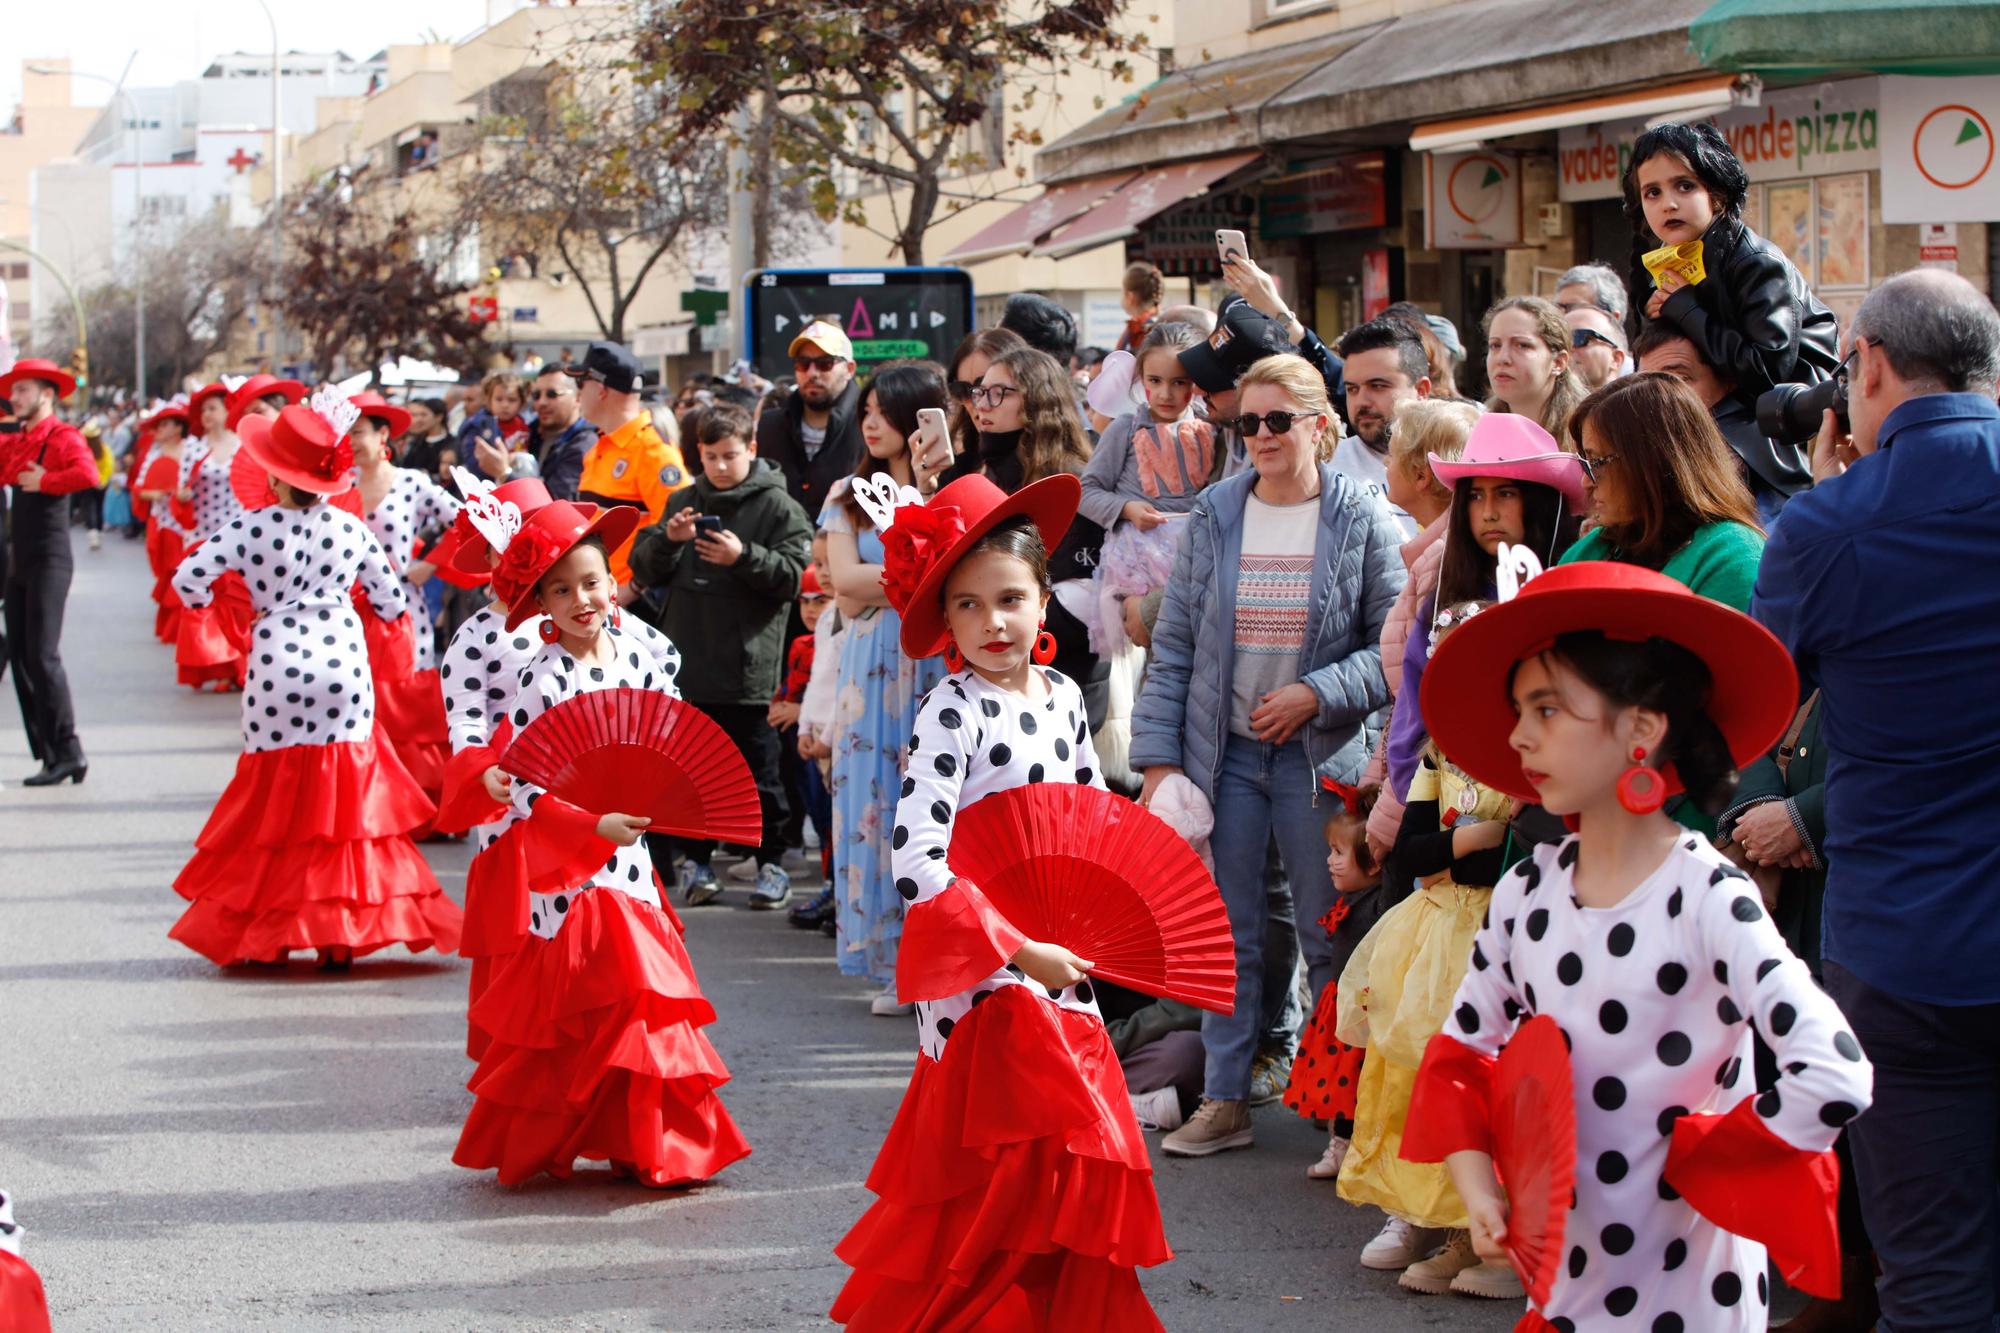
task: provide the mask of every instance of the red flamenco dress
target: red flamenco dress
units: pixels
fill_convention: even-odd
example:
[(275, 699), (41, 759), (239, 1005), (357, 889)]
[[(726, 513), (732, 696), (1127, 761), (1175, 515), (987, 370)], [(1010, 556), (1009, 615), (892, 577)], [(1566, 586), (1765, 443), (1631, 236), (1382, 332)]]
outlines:
[(0, 1191), (0, 1333), (50, 1333), (51, 1322), (43, 1283), (33, 1267), (20, 1255), (22, 1229), (13, 1222), (11, 1199), (5, 1191)]
[[(408, 616), (386, 621), (358, 588), (353, 600), (362, 624), (376, 697), (376, 731), (384, 750), (391, 753), (434, 808), (442, 800), (449, 752), (449, 733), (441, 682), (436, 668), (418, 669), (415, 664), (419, 646), (416, 623)], [(428, 818), (412, 834), (420, 840), (434, 833)]]
[[(468, 873), (467, 949), (494, 960), (489, 982), (473, 1004), (468, 1021), (487, 1041), (468, 1087), (477, 1097), (452, 1158), (458, 1166), (496, 1170), (501, 1184), (515, 1185), (542, 1173), (569, 1179), (579, 1158), (609, 1162), (614, 1170), (657, 1188), (707, 1180), (751, 1150), (716, 1092), (730, 1075), (702, 1030), (716, 1015), (700, 989), (677, 916), (666, 905), (643, 841), (622, 847), (596, 835), (598, 816), (516, 779), (504, 831), (476, 857)], [(510, 721), (519, 729), (587, 682), (560, 644), (549, 644), (531, 660)], [(619, 630), (606, 625), (616, 651), (591, 688), (633, 687), (673, 692), (671, 678)]]
[(170, 934), (218, 964), (283, 961), (291, 950), (319, 949), (336, 961), (401, 943), (413, 951), (458, 947), (461, 912), (444, 894), (408, 835), (432, 816), (432, 806), (373, 732), (373, 704), (361, 627), (346, 591), (358, 576), (377, 610), (401, 619), (402, 588), (361, 521), (335, 504), (318, 503), (302, 510), (273, 507), (244, 513), (184, 560), (173, 584), (187, 606), (202, 607), (227, 571), (245, 577), (257, 610), (244, 703), (245, 754), (196, 842), (196, 852), (174, 884), (191, 904)]
[[(225, 690), (242, 689), (247, 678), (247, 658), (255, 609), (242, 573), (231, 565), (213, 583), (211, 592), (198, 606), (183, 597), (183, 609), (178, 618), (176, 644), (177, 678), (180, 684), (199, 690), (214, 684)], [(192, 553), (244, 511), (231, 486), (228, 466), (209, 465), (210, 448), (206, 439), (185, 443), (180, 460), (181, 487), (193, 492), (193, 501), (174, 500), (174, 515), (190, 534), (187, 544)]]
[(175, 511), (174, 493), (179, 485), (179, 457), (156, 453), (148, 458), (135, 491), (162, 493), (147, 504), (145, 549), (155, 581), (151, 596), (156, 603), (155, 633), (162, 643), (177, 644), (182, 610), (180, 601), (171, 584), (172, 576), (185, 554), (187, 533)]
[[(1337, 984), (1329, 983), (1323, 992), (1300, 1042), (1282, 1098), (1285, 1105), (1301, 1117), (1324, 1121), (1352, 1120), (1355, 1114), (1360, 1075), (1367, 1049), (1342, 1042), (1337, 1035)], [(1340, 897), (1318, 923), (1331, 936), (1336, 935), (1352, 906), (1352, 898)]]

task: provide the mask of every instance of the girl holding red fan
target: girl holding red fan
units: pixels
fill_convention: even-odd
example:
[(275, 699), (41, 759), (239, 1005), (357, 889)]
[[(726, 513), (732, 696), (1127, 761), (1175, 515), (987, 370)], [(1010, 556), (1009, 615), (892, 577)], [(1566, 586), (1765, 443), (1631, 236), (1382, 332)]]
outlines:
[(345, 440), (354, 410), (330, 388), (275, 418), (245, 417), (241, 448), (269, 474), (277, 504), (239, 514), (189, 555), (174, 574), (173, 587), (187, 608), (206, 608), (226, 577), (242, 582), (255, 615), (243, 712), (245, 752), (174, 887), (192, 903), (170, 934), (217, 963), (282, 962), (292, 949), (317, 949), (322, 967), (343, 968), (355, 957), (401, 942), (413, 950), (457, 947), (461, 912), (444, 894), (408, 835), (431, 816), (431, 804), (375, 741), (374, 702), (360, 623), (350, 594), (358, 579), (374, 612), (406, 633), (404, 594), (375, 539), (357, 518), (327, 499), (351, 488), (351, 455)]
[[(1797, 704), (1797, 677), (1781, 644), (1753, 620), (1647, 568), (1589, 561), (1539, 575), (1456, 630), (1428, 664), (1421, 701), (1438, 746), (1480, 783), (1569, 818), (1577, 832), (1518, 864), (1497, 885), (1443, 1030), (1431, 1040), (1414, 1090), (1402, 1153), (1411, 1160), (1447, 1161), (1482, 1257), (1511, 1260), (1532, 1297), (1521, 1330), (1609, 1327), (1723, 1333), (1767, 1326), (1767, 1253), (1790, 1283), (1815, 1294), (1839, 1294), (1834, 1138), (1870, 1102), (1870, 1069), (1838, 1010), (1785, 945), (1749, 879), (1660, 809), (1677, 790), (1708, 811), (1726, 805), (1741, 765), (1765, 753), (1784, 731)], [(1752, 1087), (1752, 1030), (1773, 1048), (1780, 1075), (1763, 1091)], [(1549, 1035), (1538, 1067), (1523, 1072), (1513, 1050), (1494, 1060), (1517, 1031), (1524, 1050)], [(1573, 1146), (1555, 1127), (1573, 1119)]]
[[(714, 1091), (729, 1075), (699, 1027), (714, 1020), (641, 838), (650, 820), (644, 815), (583, 809), (532, 783), (512, 780), (496, 765), (481, 776), (493, 801), (507, 801), (503, 832), (476, 858), (467, 880), (474, 916), (467, 933), (507, 944), (488, 984), (471, 1009), (470, 1023), (490, 1040), (468, 1085), (476, 1097), (452, 1160), (463, 1167), (497, 1169), (501, 1184), (516, 1184), (542, 1172), (567, 1179), (578, 1157), (610, 1161), (613, 1170), (659, 1188), (707, 1179), (750, 1150)], [(522, 670), (508, 723), (517, 733), (561, 702), (593, 691), (626, 688), (675, 696), (676, 657), (663, 665), (623, 624), (606, 554), (629, 538), (644, 511), (550, 502), (524, 513), (517, 504), (485, 497), (499, 558), (491, 572), (493, 595), (508, 606), (503, 628), (510, 631), (533, 618), (540, 646)]]
[(955, 878), (946, 861), (955, 819), (966, 806), (999, 792), (1041, 782), (1102, 786), (1078, 685), (1047, 666), (1055, 647), (1042, 622), (1051, 596), (1047, 553), (1069, 529), (1081, 493), (1076, 478), (1060, 473), (1007, 494), (982, 475), (954, 480), (927, 504), (896, 508), (884, 533), (884, 583), (900, 613), (902, 650), (916, 660), (944, 651), (950, 675), (927, 695), (918, 714), (892, 840), (897, 887), (908, 905), (897, 969), (898, 994), (917, 1005), (920, 1052), (908, 1092), (868, 1180), (877, 1200), (836, 1249), (855, 1270), (832, 1309), (835, 1321), (872, 1330), (997, 1327), (1031, 1330), (1160, 1328), (1134, 1270), (1168, 1260), (1148, 1158), (1088, 977), (1092, 963), (1053, 943), (1025, 938), (968, 878)]

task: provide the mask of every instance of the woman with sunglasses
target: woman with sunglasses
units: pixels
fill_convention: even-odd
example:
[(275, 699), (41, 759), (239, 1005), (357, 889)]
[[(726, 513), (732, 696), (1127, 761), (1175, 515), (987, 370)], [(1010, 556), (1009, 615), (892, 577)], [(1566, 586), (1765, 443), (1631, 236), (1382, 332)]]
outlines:
[[(1185, 774), (1215, 809), (1210, 848), (1235, 943), (1236, 997), (1233, 1015), (1204, 1015), (1205, 1076), (1202, 1104), (1187, 1124), (1162, 1141), (1170, 1156), (1203, 1156), (1252, 1144), (1248, 1094), (1262, 1006), (1267, 909), (1266, 852), (1274, 835), (1299, 922), (1318, 921), (1333, 905), (1317, 775), (1353, 785), (1369, 756), (1364, 721), (1390, 698), (1379, 655), (1382, 626), (1407, 577), (1400, 553), (1401, 533), (1386, 506), (1369, 501), (1330, 461), (1337, 428), (1323, 375), (1299, 355), (1280, 354), (1255, 362), (1237, 382), (1239, 416), (1229, 424), (1245, 439), (1250, 467), (1204, 490), (1189, 517), (1153, 637), (1153, 653), (1133, 721), (1132, 764), (1144, 772), (1143, 801), (1170, 775)], [(1333, 977), (1332, 938), (1322, 930), (1300, 930), (1315, 1001)]]
[[(1642, 565), (1676, 580), (1691, 590), (1747, 614), (1765, 540), (1751, 493), (1735, 458), (1696, 393), (1679, 379), (1665, 373), (1641, 373), (1618, 380), (1583, 399), (1570, 418), (1569, 435), (1584, 468), (1594, 527), (1567, 550), (1559, 563), (1605, 560)], [(1713, 835), (1716, 823), (1686, 801), (1667, 807), (1686, 826)], [(1777, 782), (1775, 766), (1767, 759), (1745, 770), (1745, 781)]]

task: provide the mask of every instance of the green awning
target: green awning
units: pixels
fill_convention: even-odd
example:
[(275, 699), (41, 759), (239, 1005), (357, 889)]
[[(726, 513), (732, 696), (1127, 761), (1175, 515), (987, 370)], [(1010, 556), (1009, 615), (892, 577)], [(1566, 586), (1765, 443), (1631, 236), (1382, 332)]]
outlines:
[(2000, 7), (1991, 0), (1718, 0), (1688, 27), (1691, 46), (1704, 65), (1722, 71), (1801, 76), (1863, 71), (1934, 76), (1965, 76), (2000, 72)]

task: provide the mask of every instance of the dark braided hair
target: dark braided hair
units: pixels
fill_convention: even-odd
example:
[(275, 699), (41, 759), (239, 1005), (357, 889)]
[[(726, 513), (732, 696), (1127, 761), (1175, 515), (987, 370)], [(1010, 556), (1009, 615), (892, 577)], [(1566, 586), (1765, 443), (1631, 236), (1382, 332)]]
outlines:
[(1643, 321), (1645, 304), (1655, 284), (1641, 257), (1660, 243), (1649, 230), (1638, 188), (1638, 169), (1643, 163), (1664, 152), (1679, 158), (1708, 190), (1714, 201), (1717, 220), (1739, 225), (1749, 186), (1745, 168), (1722, 134), (1709, 122), (1690, 124), (1670, 122), (1642, 132), (1635, 141), (1623, 178), (1624, 211), (1633, 233), (1628, 270), (1628, 333), (1636, 335)]
[(1608, 638), (1599, 630), (1562, 633), (1544, 655), (1570, 669), (1617, 708), (1637, 706), (1665, 715), (1668, 734), (1657, 755), (1661, 768), (1671, 761), (1688, 797), (1700, 811), (1713, 816), (1726, 809), (1738, 783), (1738, 773), (1725, 737), (1705, 709), (1714, 681), (1706, 664), (1691, 651), (1664, 638), (1652, 637), (1642, 643)]

